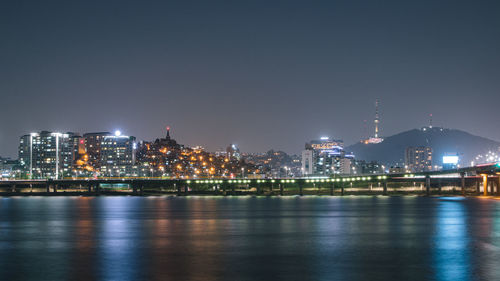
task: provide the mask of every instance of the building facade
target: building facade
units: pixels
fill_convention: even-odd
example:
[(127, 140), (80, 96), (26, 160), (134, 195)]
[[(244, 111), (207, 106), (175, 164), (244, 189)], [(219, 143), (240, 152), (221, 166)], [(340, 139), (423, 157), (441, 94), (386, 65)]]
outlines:
[(105, 136), (113, 135), (109, 132), (94, 132), (92, 133), (87, 133), (83, 135), (84, 144), (85, 146), (85, 150), (87, 157), (88, 165), (97, 171), (100, 169), (101, 163), (101, 144)]
[(307, 149), (302, 151), (302, 175), (304, 176), (313, 175), (314, 173), (314, 163), (315, 163), (314, 159), (314, 155), (313, 150), (309, 149), (308, 151)]
[(0, 157), (0, 180), (3, 179), (15, 178), (15, 177), (20, 175), (22, 171), (18, 160), (14, 160), (9, 158), (4, 158)]
[(123, 136), (119, 134), (107, 135), (100, 138), (99, 151), (100, 160), (98, 164), (100, 173), (101, 176), (110, 177), (114, 177), (133, 176), (133, 167), (135, 164), (135, 156), (136, 146), (135, 137), (131, 136)]
[(29, 177), (34, 179), (45, 178), (51, 178), (58, 179), (71, 175), (74, 159), (74, 150), (73, 133), (62, 133), (44, 131), (25, 135), (20, 138), (19, 151), (19, 158), (20, 164)]
[(241, 154), (239, 148), (234, 144), (230, 144), (226, 149), (226, 155), (229, 159), (236, 160), (238, 160), (237, 161), (241, 159)]
[(351, 174), (351, 161), (354, 159), (354, 155), (345, 152), (344, 149), (342, 140), (332, 140), (325, 137), (318, 140), (314, 140), (305, 144), (305, 149), (302, 153), (302, 171), (304, 176), (329, 176), (335, 174)]
[(385, 166), (376, 161), (355, 160), (352, 166), (352, 173), (355, 174), (380, 174), (385, 173)]
[(415, 146), (417, 147), (411, 146), (413, 147), (407, 147), (405, 153), (405, 167), (408, 171), (413, 172), (432, 171), (432, 148), (424, 146)]
[(344, 157), (345, 158), (340, 158), (339, 162), (338, 163), (339, 167), (338, 165), (339, 174), (346, 175), (348, 175), (352, 173), (352, 168), (351, 170), (353, 159)]

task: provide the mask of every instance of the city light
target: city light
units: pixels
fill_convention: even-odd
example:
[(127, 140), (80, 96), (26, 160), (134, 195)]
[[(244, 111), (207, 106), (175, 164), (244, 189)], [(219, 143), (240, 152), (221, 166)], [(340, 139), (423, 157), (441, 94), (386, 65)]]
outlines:
[(500, 253), (500, 174), (499, 85), (500, 1), (256, 1), (98, 1), (2, 1), (0, 22), (2, 58), (0, 153), (0, 237), (0, 281), (76, 279), (147, 280), (373, 280), (500, 280), (500, 267), (495, 263)]
[[(71, 133), (42, 132), (27, 134), (21, 143), (38, 145), (36, 149), (26, 148), (19, 151), (23, 157), (19, 162), (24, 165), (23, 170), (26, 176), (36, 179), (44, 178), (73, 177), (85, 175), (96, 178), (129, 176), (150, 178), (159, 177), (169, 179), (238, 178), (242, 179), (241, 183), (262, 183), (262, 180), (246, 182), (246, 179), (275, 178), (284, 183), (293, 183), (297, 177), (314, 175), (313, 179), (308, 179), (304, 182), (319, 183), (327, 183), (339, 181), (364, 182), (374, 179), (384, 180), (388, 177), (381, 174), (388, 172), (398, 174), (405, 173), (400, 177), (411, 178), (417, 177), (411, 173), (421, 171), (409, 165), (393, 170), (384, 165), (357, 160), (350, 153), (344, 152), (343, 141), (325, 136), (306, 144), (306, 150), (313, 151), (306, 157), (311, 157), (313, 169), (308, 173), (303, 172), (307, 169), (303, 166), (304, 154), (301, 159), (295, 155), (292, 160), (282, 161), (292, 156), (285, 153), (276, 151), (260, 154), (242, 154), (234, 143), (227, 146), (226, 151), (208, 152), (201, 146), (190, 147), (179, 144), (170, 136), (152, 141), (136, 141), (135, 137), (123, 136), (120, 130), (116, 130), (113, 135), (108, 132), (86, 134), (82, 137)], [(54, 163), (57, 168), (42, 174), (40, 166), (29, 161), (34, 151), (58, 149), (68, 146), (68, 156), (64, 156), (59, 153), (52, 157), (48, 157), (39, 163), (48, 167)], [(477, 155), (470, 166), (490, 165), (500, 167), (500, 153), (492, 149), (486, 153)], [(455, 164), (453, 169), (459, 168), (459, 153), (446, 153), (442, 158), (444, 164)], [(72, 149), (76, 149), (72, 159), (68, 158)], [(97, 149), (107, 152), (102, 155), (96, 154)], [(335, 179), (336, 175), (352, 177)], [(66, 167), (59, 168), (59, 162)], [(95, 136), (90, 139), (87, 135)], [(53, 143), (49, 141), (52, 137)]]
[(455, 155), (445, 155), (447, 156), (443, 156), (443, 164), (452, 164), (456, 165), (459, 161), (459, 157)]

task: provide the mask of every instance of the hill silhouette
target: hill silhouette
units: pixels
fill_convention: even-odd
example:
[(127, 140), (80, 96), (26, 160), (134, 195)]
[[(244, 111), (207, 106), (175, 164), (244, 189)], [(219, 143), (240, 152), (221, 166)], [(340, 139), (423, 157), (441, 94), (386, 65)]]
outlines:
[(406, 147), (411, 146), (430, 146), (433, 150), (433, 165), (442, 165), (442, 156), (446, 153), (458, 153), (460, 157), (460, 164), (464, 166), (469, 166), (471, 161), (473, 161), (477, 155), (486, 153), (489, 151), (499, 151), (500, 146), (500, 142), (495, 141), (459, 130), (454, 129), (434, 128), (427, 128), (409, 130), (386, 138), (382, 143), (376, 144), (369, 144), (359, 143), (346, 147), (346, 151), (352, 151), (355, 155), (356, 159), (370, 161), (374, 160), (387, 165), (402, 165), (404, 162), (404, 156)]

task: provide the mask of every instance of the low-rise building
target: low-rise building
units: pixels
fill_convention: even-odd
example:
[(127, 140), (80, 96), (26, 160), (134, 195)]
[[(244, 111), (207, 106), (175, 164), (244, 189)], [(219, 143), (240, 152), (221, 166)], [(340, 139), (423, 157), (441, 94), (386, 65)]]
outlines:
[(0, 179), (9, 179), (11, 178), (20, 177), (22, 171), (18, 160), (14, 160), (9, 158), (4, 158), (0, 157)]

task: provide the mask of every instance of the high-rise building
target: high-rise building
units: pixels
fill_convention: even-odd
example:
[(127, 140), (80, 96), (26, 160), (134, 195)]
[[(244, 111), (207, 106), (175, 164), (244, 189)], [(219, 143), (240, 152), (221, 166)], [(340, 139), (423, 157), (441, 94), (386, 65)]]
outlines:
[(339, 174), (347, 175), (352, 173), (351, 168), (353, 159), (344, 157), (339, 160), (338, 167)]
[(334, 174), (350, 174), (350, 161), (346, 161), (345, 159), (354, 159), (353, 155), (345, 153), (343, 146), (344, 145), (342, 140), (333, 140), (327, 137), (323, 137), (319, 140), (314, 140), (305, 144), (305, 149), (302, 153), (302, 169), (303, 175), (309, 175), (326, 176)]
[(132, 169), (135, 164), (135, 156), (136, 146), (135, 137), (131, 136), (123, 136), (118, 131), (113, 135), (101, 136), (99, 145), (100, 153), (100, 159), (99, 164), (101, 176), (113, 177), (128, 176), (132, 176)]
[(105, 136), (109, 136), (112, 134), (109, 132), (96, 132), (92, 133), (87, 133), (83, 135), (86, 153), (88, 158), (88, 164), (95, 170), (99, 170), (101, 162), (101, 143)]
[(90, 176), (93, 170), (93, 167), (89, 165), (88, 160), (88, 156), (86, 152), (85, 138), (79, 135), (74, 135), (71, 139), (72, 144), (73, 148), (73, 160), (74, 158), (73, 167), (73, 175), (77, 177), (86, 176)]
[(70, 139), (71, 145), (73, 149), (72, 153), (73, 155), (73, 160), (75, 161), (82, 157), (86, 152), (85, 145), (85, 141), (83, 137), (75, 134), (75, 135), (70, 136)]
[(344, 144), (343, 140), (337, 140), (331, 139), (328, 137), (321, 137), (320, 140), (313, 140), (308, 143), (306, 143), (306, 149), (310, 149), (319, 151), (322, 150), (328, 150), (343, 149), (344, 145)]
[(25, 135), (20, 138), (19, 153), (19, 161), (30, 178), (54, 178), (58, 179), (70, 175), (74, 160), (74, 152), (73, 133), (64, 133), (66, 134), (45, 131)]
[(328, 176), (334, 174), (350, 174), (350, 168), (351, 162), (346, 160), (354, 159), (350, 156), (345, 154), (343, 150), (339, 153), (333, 153), (330, 151), (326, 151), (312, 152), (315, 154), (314, 173), (316, 175)]
[(415, 147), (407, 147), (405, 153), (405, 168), (410, 171), (413, 172), (429, 171), (432, 170), (432, 147), (420, 146)]

